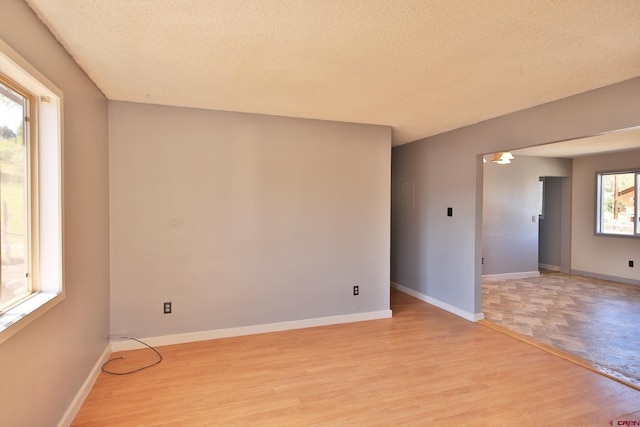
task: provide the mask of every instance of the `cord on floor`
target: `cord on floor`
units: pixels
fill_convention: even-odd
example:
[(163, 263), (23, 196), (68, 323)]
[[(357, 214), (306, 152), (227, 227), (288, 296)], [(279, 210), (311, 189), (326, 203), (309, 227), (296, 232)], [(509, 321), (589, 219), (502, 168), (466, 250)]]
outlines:
[(162, 355), (153, 347), (142, 341), (138, 339), (130, 337), (119, 337), (125, 339), (133, 340), (142, 344), (152, 350), (158, 356), (158, 360), (150, 364), (130, 371), (124, 372), (118, 372), (110, 371), (105, 368), (108, 364), (116, 360), (123, 359), (126, 357), (124, 356), (120, 356), (109, 360), (105, 362), (102, 366), (102, 371), (109, 374), (116, 375), (127, 375), (135, 373), (159, 364), (163, 359)]

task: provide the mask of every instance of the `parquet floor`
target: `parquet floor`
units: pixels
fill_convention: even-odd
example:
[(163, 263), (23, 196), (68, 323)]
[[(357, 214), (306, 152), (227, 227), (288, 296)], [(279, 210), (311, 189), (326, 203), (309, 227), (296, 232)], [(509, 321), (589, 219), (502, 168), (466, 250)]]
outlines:
[(497, 281), (483, 283), (483, 310), (486, 320), (592, 362), (595, 368), (640, 388), (640, 287), (574, 275), (545, 271), (537, 278)]
[[(606, 426), (629, 420), (640, 422), (640, 392), (479, 324), (472, 323), (392, 289), (393, 318), (159, 347), (165, 359), (159, 365), (126, 377), (101, 374), (74, 421), (73, 426), (194, 426), (512, 426)], [(128, 370), (154, 359), (151, 350), (128, 351), (120, 367), (113, 363), (109, 368)]]

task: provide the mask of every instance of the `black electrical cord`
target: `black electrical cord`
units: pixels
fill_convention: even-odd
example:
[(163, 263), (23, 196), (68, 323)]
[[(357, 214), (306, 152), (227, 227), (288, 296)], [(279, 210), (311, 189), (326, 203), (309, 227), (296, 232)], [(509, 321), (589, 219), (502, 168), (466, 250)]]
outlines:
[(116, 375), (127, 375), (135, 373), (159, 364), (163, 359), (162, 355), (154, 348), (142, 341), (135, 338), (129, 337), (119, 337), (123, 339), (128, 339), (136, 341), (142, 344), (150, 349), (158, 355), (158, 360), (148, 365), (144, 366), (140, 368), (125, 372), (115, 372), (104, 369), (106, 365), (116, 360), (125, 359), (125, 356), (120, 356), (109, 360), (105, 362), (102, 366), (102, 371), (109, 374)]

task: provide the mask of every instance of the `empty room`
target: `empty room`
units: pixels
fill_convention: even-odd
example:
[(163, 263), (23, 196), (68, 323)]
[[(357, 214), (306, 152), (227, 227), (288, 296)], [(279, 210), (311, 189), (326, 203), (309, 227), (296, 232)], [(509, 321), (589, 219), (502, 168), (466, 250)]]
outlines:
[[(550, 266), (569, 276), (578, 274), (622, 282), (634, 289), (640, 284), (639, 142), (618, 149), (602, 148), (591, 157), (546, 157), (526, 150), (622, 132), (632, 135), (640, 125), (640, 3), (632, 1), (486, 2), (225, 0), (3, 0), (0, 4), (0, 184), (2, 245), (0, 278), (0, 424), (15, 427), (81, 426), (382, 425), (629, 425), (640, 420), (640, 388), (485, 324), (482, 277), (517, 278)], [(540, 232), (538, 185), (540, 176), (564, 179), (558, 198), (564, 217), (551, 262), (539, 257), (551, 238)], [(596, 203), (597, 190), (609, 175), (625, 181), (614, 202)], [(607, 208), (626, 221), (622, 237), (597, 227)], [(509, 164), (496, 164), (506, 152), (513, 154)], [(516, 218), (504, 213), (507, 206), (517, 207)]]

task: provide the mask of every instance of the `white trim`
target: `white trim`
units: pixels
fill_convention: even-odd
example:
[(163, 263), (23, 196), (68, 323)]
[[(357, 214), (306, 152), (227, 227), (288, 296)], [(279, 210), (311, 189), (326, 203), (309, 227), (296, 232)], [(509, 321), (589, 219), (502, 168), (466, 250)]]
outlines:
[[(257, 334), (315, 327), (388, 318), (392, 317), (392, 310), (381, 310), (377, 311), (324, 317), (258, 325), (214, 330), (187, 333), (163, 336), (139, 338), (150, 346), (161, 346), (216, 339)], [(112, 341), (111, 347), (113, 351), (120, 351), (144, 348), (144, 346), (132, 340), (120, 340), (117, 337), (118, 341)]]
[(484, 313), (471, 313), (429, 296), (394, 282), (390, 282), (392, 287), (402, 292), (412, 296), (420, 300), (435, 306), (456, 315), (472, 322), (476, 322), (484, 319)]
[(89, 375), (80, 388), (69, 406), (58, 423), (56, 427), (69, 427), (72, 423), (79, 411), (81, 407), (92, 388), (101, 372), (102, 365), (107, 361), (112, 352), (111, 348), (111, 344), (107, 344), (105, 349)]
[[(63, 92), (6, 43), (0, 39), (0, 72), (21, 86), (36, 98), (36, 131), (30, 135), (35, 150), (29, 157), (36, 159), (30, 167), (36, 195), (33, 205), (30, 222), (33, 227), (32, 234), (32, 278), (36, 284), (34, 288), (36, 295), (18, 304), (12, 309), (0, 314), (0, 343), (4, 342), (49, 310), (65, 298), (63, 228), (63, 134)], [(45, 103), (39, 101), (45, 96), (49, 101)]]
[(539, 264), (539, 268), (551, 271), (560, 271), (560, 267), (558, 266), (540, 263)]
[(529, 278), (540, 277), (540, 271), (530, 271), (528, 272), (520, 272), (510, 273), (494, 274), (482, 275), (482, 281), (495, 281), (513, 279), (518, 279)]
[(6, 311), (0, 313), (0, 343), (8, 339), (43, 314), (52, 307), (62, 300), (59, 293), (53, 293), (39, 292), (32, 295), (23, 301)]

